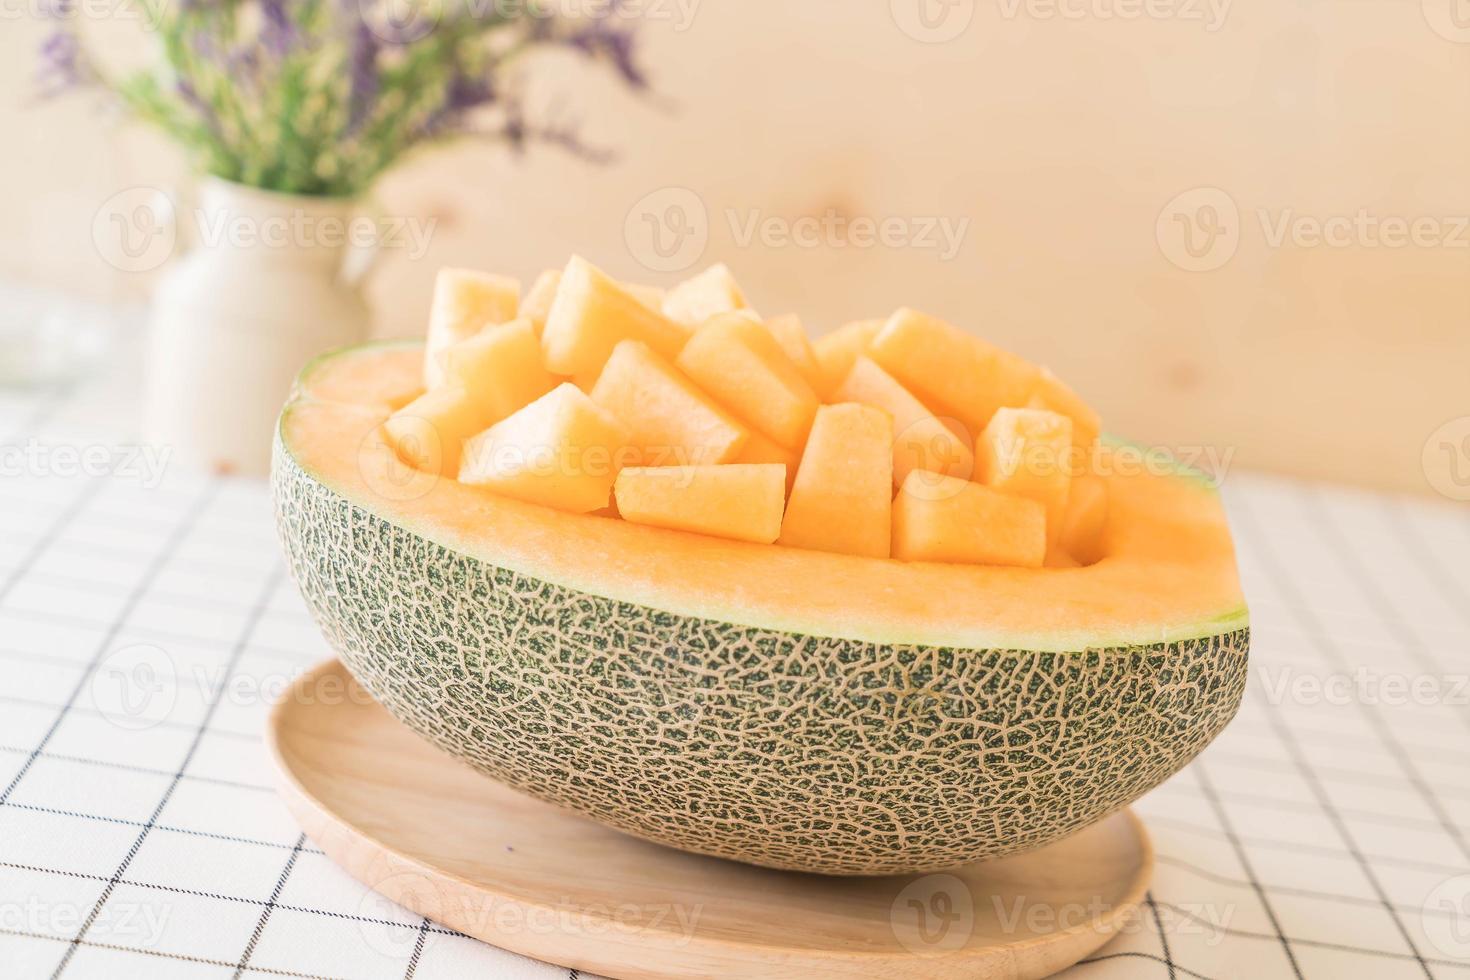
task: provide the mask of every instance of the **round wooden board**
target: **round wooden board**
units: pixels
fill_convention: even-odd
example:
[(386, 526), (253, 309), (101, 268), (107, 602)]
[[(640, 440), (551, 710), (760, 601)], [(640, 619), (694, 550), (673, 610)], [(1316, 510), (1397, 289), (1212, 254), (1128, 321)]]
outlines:
[(507, 788), (449, 758), (402, 726), (358, 688), (338, 661), (329, 661), (300, 678), (273, 709), (268, 736), (286, 803), (309, 836), (348, 873), (411, 911), (510, 951), (585, 971), (623, 978), (925, 978), (1041, 978), (1071, 965), (1137, 921), (1154, 862), (1142, 824), (1125, 811), (1038, 852), (927, 875), (838, 878), (775, 871), (689, 854), (636, 839)]

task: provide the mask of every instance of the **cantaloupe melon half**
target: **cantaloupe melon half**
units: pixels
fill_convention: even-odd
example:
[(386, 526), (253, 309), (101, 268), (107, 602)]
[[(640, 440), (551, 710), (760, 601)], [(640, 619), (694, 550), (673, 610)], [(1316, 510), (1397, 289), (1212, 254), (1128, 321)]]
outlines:
[[(652, 841), (758, 864), (831, 873), (882, 873), (933, 869), (1042, 846), (1122, 808), (1185, 764), (1219, 732), (1237, 708), (1246, 678), (1248, 631), (1225, 514), (1214, 491), (1187, 472), (1108, 475), (1109, 516), (1101, 560), (1084, 568), (1029, 569), (896, 561), (741, 542), (548, 509), (447, 480), (409, 474), (371, 436), (389, 412), (383, 402), (422, 357), (422, 346), (360, 347), (310, 366), (281, 418), (273, 479), (280, 533), (297, 581), (326, 637), (357, 678), (399, 719), (433, 743), (500, 781)], [(345, 394), (341, 376), (355, 379), (352, 400), (324, 401), (317, 393)]]

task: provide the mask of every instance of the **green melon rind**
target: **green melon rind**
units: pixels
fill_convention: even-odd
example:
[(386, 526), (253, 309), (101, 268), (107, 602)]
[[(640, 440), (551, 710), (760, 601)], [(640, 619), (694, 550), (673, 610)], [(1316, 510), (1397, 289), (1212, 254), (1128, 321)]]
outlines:
[(842, 874), (925, 871), (1040, 847), (1118, 810), (1181, 768), (1219, 733), (1237, 710), (1246, 680), (1249, 628), (1219, 626), (1211, 636), (1067, 652), (973, 648), (832, 638), (671, 613), (570, 588), (453, 549), (350, 501), (301, 468), (278, 438), (272, 476), (278, 524), (293, 573), (329, 643), (368, 691), (408, 727), (473, 767), (512, 786), (638, 836), (688, 850), (774, 867)]

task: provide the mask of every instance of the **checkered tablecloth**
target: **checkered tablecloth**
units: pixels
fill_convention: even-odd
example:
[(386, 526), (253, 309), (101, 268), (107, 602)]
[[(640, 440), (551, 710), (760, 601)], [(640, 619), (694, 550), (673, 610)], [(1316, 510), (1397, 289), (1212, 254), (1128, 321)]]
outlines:
[[(269, 699), (295, 674), (329, 654), (281, 565), (262, 483), (196, 476), (132, 451), (126, 421), (99, 410), (90, 392), (0, 396), (0, 905), (0, 977), (142, 978), (266, 975), (289, 977), (565, 977), (569, 972), (494, 949), (391, 906), (342, 873), (300, 833), (273, 794), (261, 734)], [(1201, 759), (1138, 804), (1158, 846), (1158, 870), (1141, 925), (1066, 974), (1078, 978), (1470, 977), (1470, 514), (1451, 505), (1236, 474), (1225, 483), (1255, 628), (1251, 690), (1238, 720)]]

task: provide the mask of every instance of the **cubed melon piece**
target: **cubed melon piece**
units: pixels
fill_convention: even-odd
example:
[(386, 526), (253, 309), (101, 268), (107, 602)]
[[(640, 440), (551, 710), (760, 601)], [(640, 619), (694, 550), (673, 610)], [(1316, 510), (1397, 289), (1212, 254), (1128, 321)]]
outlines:
[(895, 435), (893, 450), (895, 483), (901, 485), (912, 470), (946, 474), (968, 479), (973, 474), (974, 462), (972, 450), (893, 377), (866, 356), (858, 356), (846, 379), (828, 397), (829, 402), (854, 402), (869, 405), (884, 411), (893, 419)]
[(425, 388), (432, 389), (443, 383), (440, 355), (446, 348), (472, 336), (488, 325), (503, 323), (515, 318), (519, 302), (520, 283), (512, 278), (468, 269), (446, 268), (440, 270), (436, 277), (426, 341), (424, 372)]
[(871, 341), (882, 329), (886, 321), (881, 319), (869, 319), (849, 323), (813, 342), (813, 351), (817, 361), (821, 378), (820, 383), (814, 386), (823, 396), (831, 392), (845, 379), (857, 358), (865, 353)]
[(640, 340), (665, 357), (673, 357), (682, 349), (691, 332), (687, 328), (650, 309), (609, 276), (580, 257), (573, 257), (564, 271), (542, 333), (542, 342), (547, 368), (556, 374), (575, 377), (585, 383), (595, 378), (619, 341), (626, 339)]
[(624, 282), (623, 287), (626, 291), (646, 307), (656, 312), (661, 312), (667, 292), (660, 287), (640, 283)]
[(676, 368), (642, 342), (628, 340), (618, 344), (591, 391), (592, 400), (624, 423), (630, 431), (630, 444), (638, 450), (641, 463), (646, 466), (723, 464), (732, 461), (743, 449), (748, 437), (745, 427), (717, 405)]
[(1069, 417), (1073, 425), (1073, 438), (1075, 446), (1085, 451), (1090, 449), (1100, 437), (1102, 426), (1099, 414), (1070, 388), (1046, 368), (1042, 366), (1037, 383), (1025, 407), (1049, 410)]
[(904, 483), (893, 503), (892, 557), (903, 560), (1016, 566), (1040, 568), (1046, 556), (1046, 521), (1044, 505), (1028, 498), (1005, 494), (970, 481), (914, 471)]
[(795, 449), (803, 444), (819, 404), (817, 396), (763, 325), (733, 313), (711, 319), (695, 333), (676, 360), (678, 367), (705, 391), (737, 417), (783, 447)]
[(559, 287), (562, 272), (558, 269), (549, 269), (540, 273), (520, 302), (517, 313), (517, 317), (531, 320), (538, 335), (541, 333)]
[(565, 383), (466, 442), (458, 478), (463, 483), (481, 486), (499, 494), (561, 510), (585, 513), (605, 508), (630, 435), (623, 424), (570, 383)]
[(1083, 473), (1073, 477), (1067, 504), (1057, 537), (1058, 546), (1082, 565), (1091, 564), (1103, 558), (1104, 542), (1108, 511), (1108, 493), (1106, 480), (1096, 475)]
[(446, 384), (468, 389), (485, 403), (493, 415), (484, 425), (491, 425), (555, 388), (559, 380), (544, 368), (540, 343), (531, 319), (516, 319), (509, 323), (487, 327), (473, 337), (447, 348), (440, 359)]
[(748, 303), (730, 271), (723, 263), (719, 263), (678, 284), (666, 294), (662, 303), (662, 312), (670, 318), (691, 327), (697, 327), (716, 315), (746, 308)]
[(1039, 368), (1019, 357), (987, 343), (942, 320), (908, 309), (899, 309), (869, 343), (871, 357), (935, 410), (955, 416), (972, 434), (982, 431), (998, 408), (1025, 406), (1039, 379)]
[(998, 491), (1035, 500), (1045, 508), (1052, 541), (1060, 530), (1062, 516), (1066, 508), (1073, 474), (1073, 441), (1071, 420), (1066, 416), (1047, 410), (1005, 407), (997, 410), (976, 441), (975, 457), (984, 483)]
[(472, 390), (456, 386), (437, 388), (427, 392), (392, 414), (382, 425), (384, 437), (403, 461), (421, 471), (440, 474), (452, 478), (458, 474), (464, 442), (505, 416), (496, 414), (497, 407)]
[(780, 464), (733, 464), (656, 467), (631, 467), (621, 470), (615, 484), (616, 505), (624, 521), (764, 544), (773, 543), (779, 535), (785, 496), (785, 472)]
[(787, 494), (791, 490), (802, 454), (796, 450), (783, 447), (756, 431), (749, 429), (747, 441), (734, 462), (744, 464), (779, 464), (785, 466)]
[(782, 350), (812, 388), (820, 395), (823, 377), (810, 341), (799, 317), (793, 313), (764, 320), (765, 327), (773, 336)]
[(786, 546), (883, 558), (889, 556), (891, 525), (893, 423), (885, 412), (868, 406), (849, 403), (822, 407), (817, 413), (789, 497), (779, 543)]

